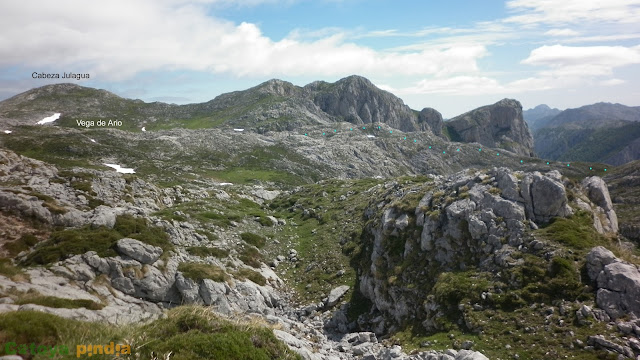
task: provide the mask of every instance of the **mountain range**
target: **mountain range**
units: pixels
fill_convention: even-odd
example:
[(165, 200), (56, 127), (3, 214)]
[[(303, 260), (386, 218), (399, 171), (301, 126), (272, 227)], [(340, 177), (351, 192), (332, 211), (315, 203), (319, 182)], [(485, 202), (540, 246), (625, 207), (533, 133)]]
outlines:
[[(459, 360), (573, 358), (591, 360), (640, 356), (639, 254), (636, 247), (640, 217), (638, 160), (616, 168), (597, 162), (560, 162), (536, 158), (533, 139), (519, 101), (507, 98), (444, 121), (438, 111), (428, 107), (418, 111), (358, 75), (330, 83), (319, 81), (301, 87), (275, 79), (246, 90), (223, 94), (206, 103), (181, 105), (126, 99), (106, 91), (69, 84), (51, 85), (33, 89), (0, 102), (0, 339), (51, 346), (58, 344), (128, 344), (139, 358), (204, 359), (407, 360)], [(557, 129), (573, 129), (583, 118), (559, 120)], [(10, 347), (0, 347), (0, 356), (9, 355)], [(551, 110), (539, 107), (538, 120)]]
[(540, 157), (553, 160), (568, 161), (596, 161), (614, 165), (620, 165), (640, 158), (640, 107), (631, 107), (619, 104), (603, 103), (599, 103), (578, 108), (561, 111), (542, 105), (524, 112), (524, 117), (534, 131), (535, 151)]

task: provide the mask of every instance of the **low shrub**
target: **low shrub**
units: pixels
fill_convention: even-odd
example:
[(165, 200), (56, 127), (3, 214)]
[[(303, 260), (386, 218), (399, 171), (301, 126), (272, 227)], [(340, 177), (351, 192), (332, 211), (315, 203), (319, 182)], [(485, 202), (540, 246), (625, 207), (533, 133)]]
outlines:
[(223, 282), (229, 279), (229, 275), (221, 268), (215, 265), (206, 264), (202, 263), (188, 262), (179, 264), (178, 269), (184, 276), (198, 282), (202, 281), (204, 279), (210, 279), (217, 282)]

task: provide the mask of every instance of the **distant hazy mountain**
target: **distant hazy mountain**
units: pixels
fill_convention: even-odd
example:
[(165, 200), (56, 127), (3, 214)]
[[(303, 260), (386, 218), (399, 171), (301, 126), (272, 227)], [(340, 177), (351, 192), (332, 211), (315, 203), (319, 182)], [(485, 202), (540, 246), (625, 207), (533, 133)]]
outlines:
[(545, 123), (563, 111), (556, 108), (550, 108), (547, 104), (542, 104), (528, 110), (523, 111), (523, 117), (532, 131), (544, 126)]
[(543, 158), (566, 161), (597, 161), (617, 165), (623, 164), (640, 158), (640, 107), (631, 107), (619, 104), (603, 103), (598, 103), (574, 109), (565, 110), (552, 117), (545, 117), (537, 119), (538, 128), (534, 131), (535, 149), (536, 153)]

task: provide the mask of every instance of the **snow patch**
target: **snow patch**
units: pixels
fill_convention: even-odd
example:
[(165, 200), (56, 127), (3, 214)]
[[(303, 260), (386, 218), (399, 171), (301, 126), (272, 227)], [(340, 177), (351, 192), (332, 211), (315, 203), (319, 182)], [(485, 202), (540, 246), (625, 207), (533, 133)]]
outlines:
[(10, 134), (13, 132), (10, 130), (4, 130), (4, 133), (6, 134)]
[(54, 115), (47, 117), (37, 122), (37, 124), (41, 124), (40, 125), (53, 122), (61, 117), (61, 113), (55, 113)]
[(94, 143), (96, 143), (96, 140), (90, 138), (90, 141)]
[(117, 164), (111, 164), (105, 163), (103, 164), (114, 169), (119, 173), (131, 174), (135, 173), (135, 170), (132, 168), (124, 168)]
[(367, 135), (368, 138), (375, 138), (375, 136), (373, 135)]
[(142, 132), (146, 132), (147, 131), (145, 127), (142, 127), (141, 130)]
[(245, 129), (236, 128), (232, 129), (237, 132), (243, 132), (244, 130)]
[(233, 183), (225, 182), (217, 184), (221, 186), (226, 186), (233, 185)]

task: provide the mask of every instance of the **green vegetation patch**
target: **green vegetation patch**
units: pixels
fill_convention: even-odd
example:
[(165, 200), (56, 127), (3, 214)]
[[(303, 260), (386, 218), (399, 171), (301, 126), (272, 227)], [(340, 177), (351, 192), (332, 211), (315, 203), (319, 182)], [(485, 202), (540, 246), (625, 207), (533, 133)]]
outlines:
[(59, 205), (55, 199), (50, 196), (43, 194), (35, 192), (30, 192), (30, 195), (37, 197), (39, 200), (43, 201), (43, 206), (49, 210), (53, 214), (65, 214), (68, 210), (64, 207)]
[(69, 299), (50, 296), (43, 296), (39, 295), (37, 296), (31, 296), (21, 297), (14, 303), (18, 305), (27, 304), (34, 304), (54, 308), (69, 308), (67, 309), (85, 308), (91, 310), (99, 310), (105, 307), (104, 305), (88, 299)]
[(236, 279), (243, 280), (247, 279), (257, 284), (262, 286), (266, 285), (266, 280), (263, 275), (260, 274), (260, 273), (250, 269), (246, 268), (241, 268), (233, 274)]
[(88, 251), (96, 251), (99, 256), (103, 257), (116, 256), (117, 252), (113, 249), (117, 241), (125, 237), (130, 237), (151, 245), (161, 247), (165, 252), (173, 250), (173, 245), (168, 241), (168, 236), (162, 228), (148, 225), (144, 218), (137, 218), (130, 215), (121, 215), (116, 218), (116, 222), (113, 229), (103, 227), (93, 228), (89, 225), (76, 229), (59, 230), (52, 232), (49, 239), (41, 243), (24, 261), (24, 265), (48, 264), (65, 259), (74, 255), (82, 254)]
[[(298, 252), (297, 262), (282, 262), (278, 269), (284, 272), (281, 276), (291, 283), (296, 291), (296, 300), (302, 303), (315, 301), (336, 286), (347, 285), (357, 288), (355, 268), (361, 268), (361, 258), (363, 251), (363, 241), (361, 237), (367, 220), (363, 215), (372, 198), (380, 195), (384, 188), (376, 186), (384, 181), (372, 178), (358, 180), (324, 180), (316, 184), (302, 186), (288, 197), (280, 196), (270, 203), (270, 208), (275, 212), (274, 216), (285, 219), (288, 223), (278, 233), (278, 242), (269, 242), (263, 250), (266, 255), (274, 257), (287, 252), (292, 248)], [(405, 181), (419, 182), (423, 180), (416, 177)], [(353, 292), (348, 292), (347, 301), (353, 296)], [(345, 271), (341, 277), (336, 274), (341, 270)]]
[(35, 235), (31, 234), (24, 234), (18, 239), (14, 241), (3, 244), (4, 249), (8, 251), (10, 257), (14, 257), (21, 252), (29, 249), (33, 246), (37, 244), (39, 241)]
[(238, 250), (239, 253), (238, 258), (245, 264), (255, 268), (260, 268), (263, 258), (259, 250), (251, 246), (245, 246)]
[[(56, 355), (55, 359), (76, 359), (76, 345), (106, 345), (112, 342), (116, 344), (127, 344), (131, 346), (131, 355), (120, 354), (119, 359), (159, 359), (186, 360), (196, 359), (213, 360), (225, 359), (234, 360), (270, 360), (274, 359), (297, 360), (302, 359), (275, 337), (271, 329), (256, 322), (237, 321), (233, 322), (218, 317), (206, 307), (184, 306), (169, 310), (165, 318), (142, 325), (115, 326), (102, 323), (93, 323), (61, 318), (50, 314), (32, 311), (9, 312), (0, 314), (0, 343), (33, 344), (48, 346), (66, 346), (70, 353)], [(100, 360), (113, 359), (115, 355), (105, 355), (93, 354), (91, 358)], [(34, 356), (35, 360), (51, 358), (48, 353)], [(0, 356), (6, 355), (6, 349), (3, 345), (0, 349)]]
[(266, 243), (266, 239), (263, 237), (259, 235), (253, 233), (247, 232), (245, 232), (240, 234), (241, 237), (243, 241), (258, 248), (260, 248), (264, 247)]
[(593, 228), (593, 219), (591, 214), (585, 211), (580, 210), (573, 215), (567, 218), (556, 218), (547, 226), (543, 229), (541, 229), (541, 233), (552, 239), (574, 249), (586, 249), (606, 243), (606, 239)]
[(16, 266), (12, 263), (11, 259), (5, 258), (0, 258), (0, 275), (6, 276), (15, 281), (23, 278), (23, 279), (28, 277), (20, 267)]
[(210, 256), (218, 258), (224, 258), (229, 255), (229, 251), (227, 250), (213, 247), (199, 246), (189, 247), (186, 249), (189, 254), (196, 256), (205, 257)]
[(223, 282), (229, 280), (229, 275), (221, 268), (215, 265), (206, 264), (202, 263), (190, 262), (182, 263), (178, 266), (178, 271), (182, 272), (184, 276), (198, 282), (202, 281), (204, 279), (210, 279), (217, 282)]

